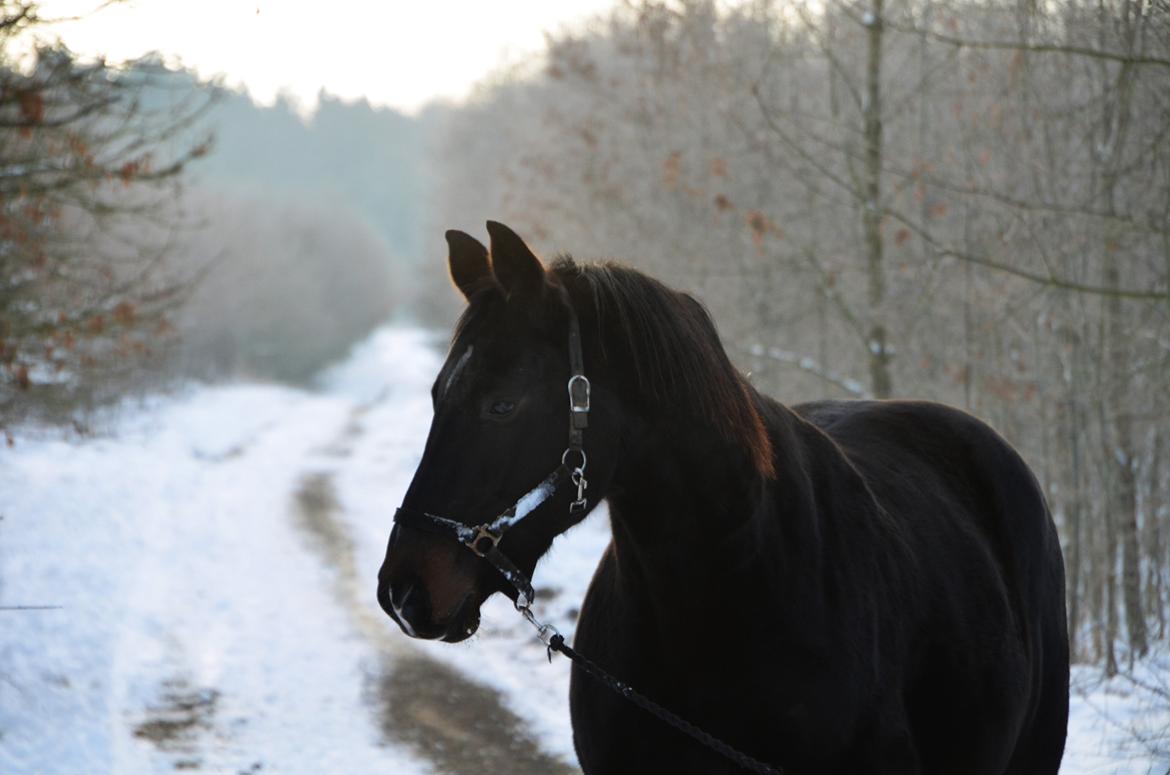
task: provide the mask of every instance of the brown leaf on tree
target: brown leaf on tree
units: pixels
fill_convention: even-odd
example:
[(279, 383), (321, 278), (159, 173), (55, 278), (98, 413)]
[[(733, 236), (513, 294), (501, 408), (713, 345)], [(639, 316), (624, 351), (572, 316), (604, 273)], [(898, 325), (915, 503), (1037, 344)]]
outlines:
[(28, 367), (24, 364), (16, 366), (13, 370), (13, 377), (19, 388), (27, 390), (31, 387), (31, 380), (29, 374)]
[(752, 231), (752, 238), (757, 250), (762, 250), (763, 238), (770, 233), (778, 237), (782, 236), (781, 231), (771, 219), (761, 211), (755, 210), (750, 210), (745, 220)]
[(900, 228), (895, 235), (895, 244), (899, 247), (903, 246), (911, 237), (911, 232), (905, 228)]
[(1010, 59), (1008, 68), (1010, 77), (1014, 82), (1023, 68), (1025, 57), (1023, 51), (1016, 51)]
[(71, 150), (76, 156), (84, 158), (89, 155), (89, 148), (84, 139), (77, 135), (70, 133), (69, 145)]
[(43, 97), (38, 91), (24, 91), (18, 96), (20, 111), (22, 116), (25, 121), (31, 124), (38, 124), (43, 120), (45, 113), (45, 102)]
[(134, 321), (136, 313), (134, 305), (127, 301), (122, 301), (113, 308), (113, 316), (115, 321), (122, 324), (128, 324)]
[(928, 212), (929, 212), (930, 217), (940, 217), (946, 214), (949, 210), (948, 204), (944, 202), (940, 202), (931, 206)]
[(130, 161), (123, 164), (119, 172), (119, 176), (124, 184), (128, 184), (134, 180), (140, 173), (141, 165), (139, 161)]
[(997, 375), (988, 375), (982, 380), (981, 385), (982, 389), (988, 393), (1007, 403), (1011, 403), (1016, 402), (1019, 383), (1009, 378)]
[(681, 171), (681, 152), (676, 150), (669, 154), (663, 164), (663, 181), (669, 188), (673, 188), (677, 185)]
[(753, 233), (753, 240), (757, 246), (761, 243), (768, 230), (768, 219), (763, 213), (757, 210), (752, 210), (748, 213), (746, 221)]
[(713, 200), (714, 203), (717, 209), (721, 211), (726, 211), (732, 209), (733, 206), (729, 198), (725, 195), (721, 193), (716, 195)]

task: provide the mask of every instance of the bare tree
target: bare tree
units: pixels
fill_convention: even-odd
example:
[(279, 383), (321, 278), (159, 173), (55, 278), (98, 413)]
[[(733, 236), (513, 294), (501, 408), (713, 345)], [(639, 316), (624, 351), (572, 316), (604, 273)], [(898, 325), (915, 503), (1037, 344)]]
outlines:
[(187, 164), (207, 152), (208, 140), (192, 133), (210, 100), (207, 92), (172, 89), (167, 70), (151, 59), (124, 63), (79, 60), (60, 43), (37, 42), (28, 55), (30, 37), (51, 25), (33, 0), (6, 0), (0, 4), (0, 409), (33, 383), (68, 381), (90, 366), (112, 364), (149, 349), (153, 338), (166, 329), (164, 313), (193, 278), (193, 270), (164, 276), (160, 268), (176, 215), (171, 196)]
[(458, 214), (457, 199), (523, 224), (538, 241), (627, 258), (703, 295), (730, 346), (758, 383), (792, 401), (807, 397), (908, 395), (956, 403), (988, 419), (1031, 460), (1050, 498), (1066, 550), (1074, 653), (1113, 669), (1147, 651), (1152, 632), (1165, 636), (1167, 552), (1166, 435), (1152, 433), (1170, 414), (1170, 82), (1170, 18), (1163, 4), (1136, 0), (1042, 3), (845, 0), (827, 4), (631, 2), (582, 31), (551, 37), (543, 68), (522, 70), (484, 88), (471, 108), (451, 115), (442, 214)]

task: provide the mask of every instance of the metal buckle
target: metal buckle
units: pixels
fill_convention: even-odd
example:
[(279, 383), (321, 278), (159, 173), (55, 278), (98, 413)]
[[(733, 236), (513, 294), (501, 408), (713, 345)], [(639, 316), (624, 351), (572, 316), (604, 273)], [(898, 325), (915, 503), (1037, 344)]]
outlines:
[[(591, 386), (588, 378), (581, 374), (575, 374), (568, 380), (567, 387), (571, 412), (578, 413), (586, 413), (590, 411), (591, 393)], [(583, 400), (579, 401), (574, 393), (574, 386), (577, 384), (583, 384), (584, 388)]]
[(568, 460), (571, 453), (576, 452), (581, 456), (580, 465), (571, 468), (570, 477), (573, 484), (577, 489), (576, 499), (570, 503), (569, 514), (576, 514), (584, 510), (588, 506), (584, 493), (588, 485), (585, 475), (587, 464), (587, 457), (584, 450), (570, 447), (565, 450), (562, 455), (562, 465), (569, 467)]
[[(484, 557), (498, 546), (502, 536), (491, 530), (488, 525), (480, 525), (475, 528), (476, 532), (475, 535), (464, 543), (473, 553), (480, 557)], [(480, 545), (485, 539), (489, 544), (487, 547), (481, 550)]]

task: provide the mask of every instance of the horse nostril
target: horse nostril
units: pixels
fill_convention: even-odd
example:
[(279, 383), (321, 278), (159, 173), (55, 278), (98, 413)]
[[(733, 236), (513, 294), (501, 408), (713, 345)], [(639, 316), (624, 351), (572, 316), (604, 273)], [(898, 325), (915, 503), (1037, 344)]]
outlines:
[(401, 609), (405, 600), (415, 588), (413, 582), (404, 582), (395, 586), (390, 589), (390, 602), (393, 608), (397, 610)]
[(392, 585), (388, 583), (379, 588), (378, 600), (382, 607), (402, 628), (408, 636), (419, 637), (421, 633), (428, 632), (431, 626), (431, 608), (428, 594), (425, 588), (414, 579), (408, 579)]
[(424, 629), (429, 625), (431, 613), (429, 599), (425, 589), (417, 585), (412, 584), (407, 587), (400, 601), (394, 606), (401, 620), (412, 629)]

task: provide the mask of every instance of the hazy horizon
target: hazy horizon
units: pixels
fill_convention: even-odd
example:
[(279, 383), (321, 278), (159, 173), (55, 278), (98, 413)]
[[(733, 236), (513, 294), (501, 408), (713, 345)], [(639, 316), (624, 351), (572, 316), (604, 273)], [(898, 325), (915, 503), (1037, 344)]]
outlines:
[[(52, 32), (81, 56), (126, 60), (157, 51), (169, 64), (180, 65), (208, 79), (222, 77), (225, 85), (244, 88), (258, 104), (271, 105), (284, 96), (303, 113), (312, 111), (322, 90), (347, 102), (362, 100), (415, 116), (430, 102), (463, 102), (471, 93), (475, 84), (496, 70), (540, 53), (547, 33), (573, 27), (613, 5), (609, 0), (571, 0), (555, 3), (526, 0), (492, 5), (448, 0), (412, 7), (397, 2), (370, 6), (357, 0), (337, 0), (324, 20), (307, 0), (243, 3), (226, 0), (133, 0), (94, 11), (94, 0), (50, 0), (42, 4), (45, 18), (81, 17), (52, 24)], [(306, 56), (306, 40), (315, 42), (311, 56)]]

